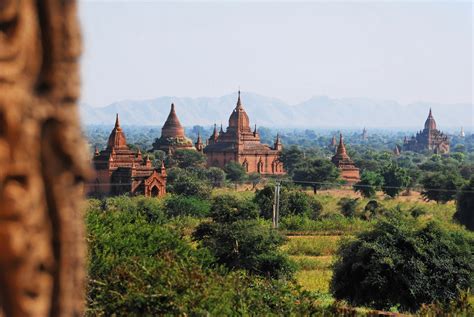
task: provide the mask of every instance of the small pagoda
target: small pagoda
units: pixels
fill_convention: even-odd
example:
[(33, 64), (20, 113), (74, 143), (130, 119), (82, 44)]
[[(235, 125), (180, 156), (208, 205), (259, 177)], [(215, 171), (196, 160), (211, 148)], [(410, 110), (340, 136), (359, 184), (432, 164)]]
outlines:
[(332, 157), (332, 161), (340, 171), (341, 177), (344, 180), (348, 183), (351, 184), (358, 182), (360, 179), (359, 169), (355, 165), (348, 155), (344, 143), (342, 133), (340, 135), (339, 143), (337, 147), (336, 154)]
[(172, 103), (170, 112), (167, 119), (162, 128), (161, 134), (160, 138), (157, 138), (153, 144), (153, 150), (160, 150), (165, 152), (169, 154), (173, 154), (177, 149), (195, 150), (192, 140), (191, 140), (185, 136), (184, 128), (182, 126), (177, 116), (174, 103)]
[(162, 163), (161, 168), (156, 168), (152, 166), (151, 160), (147, 157), (143, 157), (140, 150), (135, 151), (131, 150), (127, 144), (125, 135), (120, 125), (118, 113), (117, 115), (114, 128), (110, 134), (106, 148), (101, 151), (96, 147), (92, 162), (96, 172), (95, 178), (92, 182), (88, 184), (88, 193), (92, 196), (105, 196), (126, 194), (150, 196), (154, 197), (166, 195), (166, 179), (167, 177), (165, 168)]

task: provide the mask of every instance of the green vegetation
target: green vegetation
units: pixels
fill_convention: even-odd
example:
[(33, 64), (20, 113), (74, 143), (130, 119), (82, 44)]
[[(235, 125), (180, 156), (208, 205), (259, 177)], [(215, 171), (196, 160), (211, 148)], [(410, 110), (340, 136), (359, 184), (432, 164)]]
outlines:
[(474, 286), (472, 272), (474, 272), (474, 238), (458, 230), (447, 230), (436, 222), (418, 223), (414, 220), (398, 216), (377, 223), (373, 230), (359, 234), (355, 241), (344, 244), (338, 252), (338, 258), (334, 267), (334, 275), (331, 286), (332, 292), (336, 298), (343, 299), (354, 305), (371, 306), (380, 309), (389, 309), (398, 305), (402, 310), (415, 311), (420, 308), (422, 304), (438, 302), (447, 305), (459, 299), (462, 291), (466, 291)]
[(472, 177), (469, 183), (462, 188), (462, 192), (459, 194), (457, 202), (457, 210), (455, 214), (454, 213), (454, 218), (458, 221), (468, 229), (474, 232), (474, 177)]

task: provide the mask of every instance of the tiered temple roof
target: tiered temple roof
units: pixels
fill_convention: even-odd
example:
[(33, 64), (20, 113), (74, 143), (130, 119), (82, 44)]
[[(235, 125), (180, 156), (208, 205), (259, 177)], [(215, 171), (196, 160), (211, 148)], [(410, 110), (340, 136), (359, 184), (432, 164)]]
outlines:
[(342, 133), (341, 132), (339, 142), (336, 153), (332, 158), (332, 161), (336, 166), (340, 170), (342, 179), (343, 179), (350, 183), (354, 183), (360, 180), (359, 169), (355, 165), (353, 161), (352, 161), (347, 153), (343, 139)]
[(185, 136), (184, 129), (181, 124), (176, 113), (174, 103), (172, 103), (170, 112), (162, 128), (161, 134), (160, 138), (156, 139), (153, 145), (153, 150), (161, 150), (167, 153), (172, 153), (178, 149), (183, 149), (194, 150), (195, 148), (192, 143), (192, 141)]
[(281, 162), (278, 160), (282, 147), (281, 141), (278, 135), (273, 148), (261, 142), (260, 137), (256, 128), (252, 131), (249, 118), (244, 108), (241, 99), (239, 90), (236, 106), (229, 117), (229, 124), (225, 131), (221, 128), (221, 132), (217, 134), (217, 129), (215, 125), (214, 131), (208, 141), (208, 145), (204, 148), (204, 152), (207, 156), (209, 166), (224, 167), (228, 162), (233, 161), (239, 162), (245, 167), (248, 172), (258, 172), (264, 174), (284, 174)]

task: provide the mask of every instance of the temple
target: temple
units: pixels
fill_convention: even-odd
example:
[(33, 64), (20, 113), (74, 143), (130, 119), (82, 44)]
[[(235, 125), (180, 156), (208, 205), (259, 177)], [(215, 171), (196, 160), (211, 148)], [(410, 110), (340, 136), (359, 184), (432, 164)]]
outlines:
[(125, 134), (120, 126), (118, 114), (117, 115), (115, 125), (109, 137), (106, 149), (101, 151), (96, 148), (93, 159), (93, 165), (96, 171), (96, 176), (94, 181), (89, 184), (88, 193), (93, 196), (104, 196), (125, 194), (150, 196), (154, 197), (166, 195), (166, 171), (163, 163), (160, 169), (154, 168), (149, 158), (144, 158), (140, 150), (134, 152), (127, 146)]
[(366, 128), (364, 127), (363, 131), (361, 135), (361, 139), (364, 141), (368, 140), (368, 132)]
[(192, 141), (185, 136), (184, 128), (182, 126), (176, 114), (175, 105), (171, 103), (171, 109), (167, 119), (163, 125), (161, 134), (160, 138), (156, 139), (153, 145), (153, 150), (160, 150), (170, 154), (174, 153), (176, 150), (180, 149), (195, 150)]
[(237, 104), (229, 119), (229, 125), (225, 131), (221, 128), (220, 132), (217, 131), (217, 127), (215, 124), (213, 133), (207, 141), (208, 145), (204, 149), (207, 159), (208, 166), (224, 168), (228, 162), (235, 161), (242, 165), (248, 173), (258, 173), (266, 175), (278, 175), (285, 174), (282, 163), (278, 160), (283, 147), (278, 134), (272, 147), (261, 143), (259, 135), (255, 126), (254, 132), (251, 130), (249, 118), (242, 105), (239, 90)]
[(340, 134), (340, 138), (336, 153), (332, 158), (332, 161), (340, 171), (341, 177), (342, 179), (351, 184), (358, 182), (360, 180), (359, 169), (355, 165), (348, 155), (344, 144), (342, 134)]
[(418, 132), (416, 135), (409, 139), (405, 138), (403, 146), (403, 150), (408, 151), (420, 152), (428, 150), (433, 152), (437, 154), (442, 154), (449, 153), (450, 149), (450, 143), (447, 135), (446, 135), (437, 129), (436, 121), (435, 120), (430, 109), (428, 117), (425, 122), (424, 130)]

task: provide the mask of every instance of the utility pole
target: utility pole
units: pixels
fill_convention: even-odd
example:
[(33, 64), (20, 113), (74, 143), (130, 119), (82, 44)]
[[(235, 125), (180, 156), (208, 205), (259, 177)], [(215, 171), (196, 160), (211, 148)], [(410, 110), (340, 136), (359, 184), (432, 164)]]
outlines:
[(277, 182), (275, 186), (274, 200), (273, 209), (273, 215), (272, 219), (273, 221), (273, 227), (274, 229), (278, 229), (279, 220), (280, 202), (280, 191), (281, 185), (280, 187), (280, 182)]

